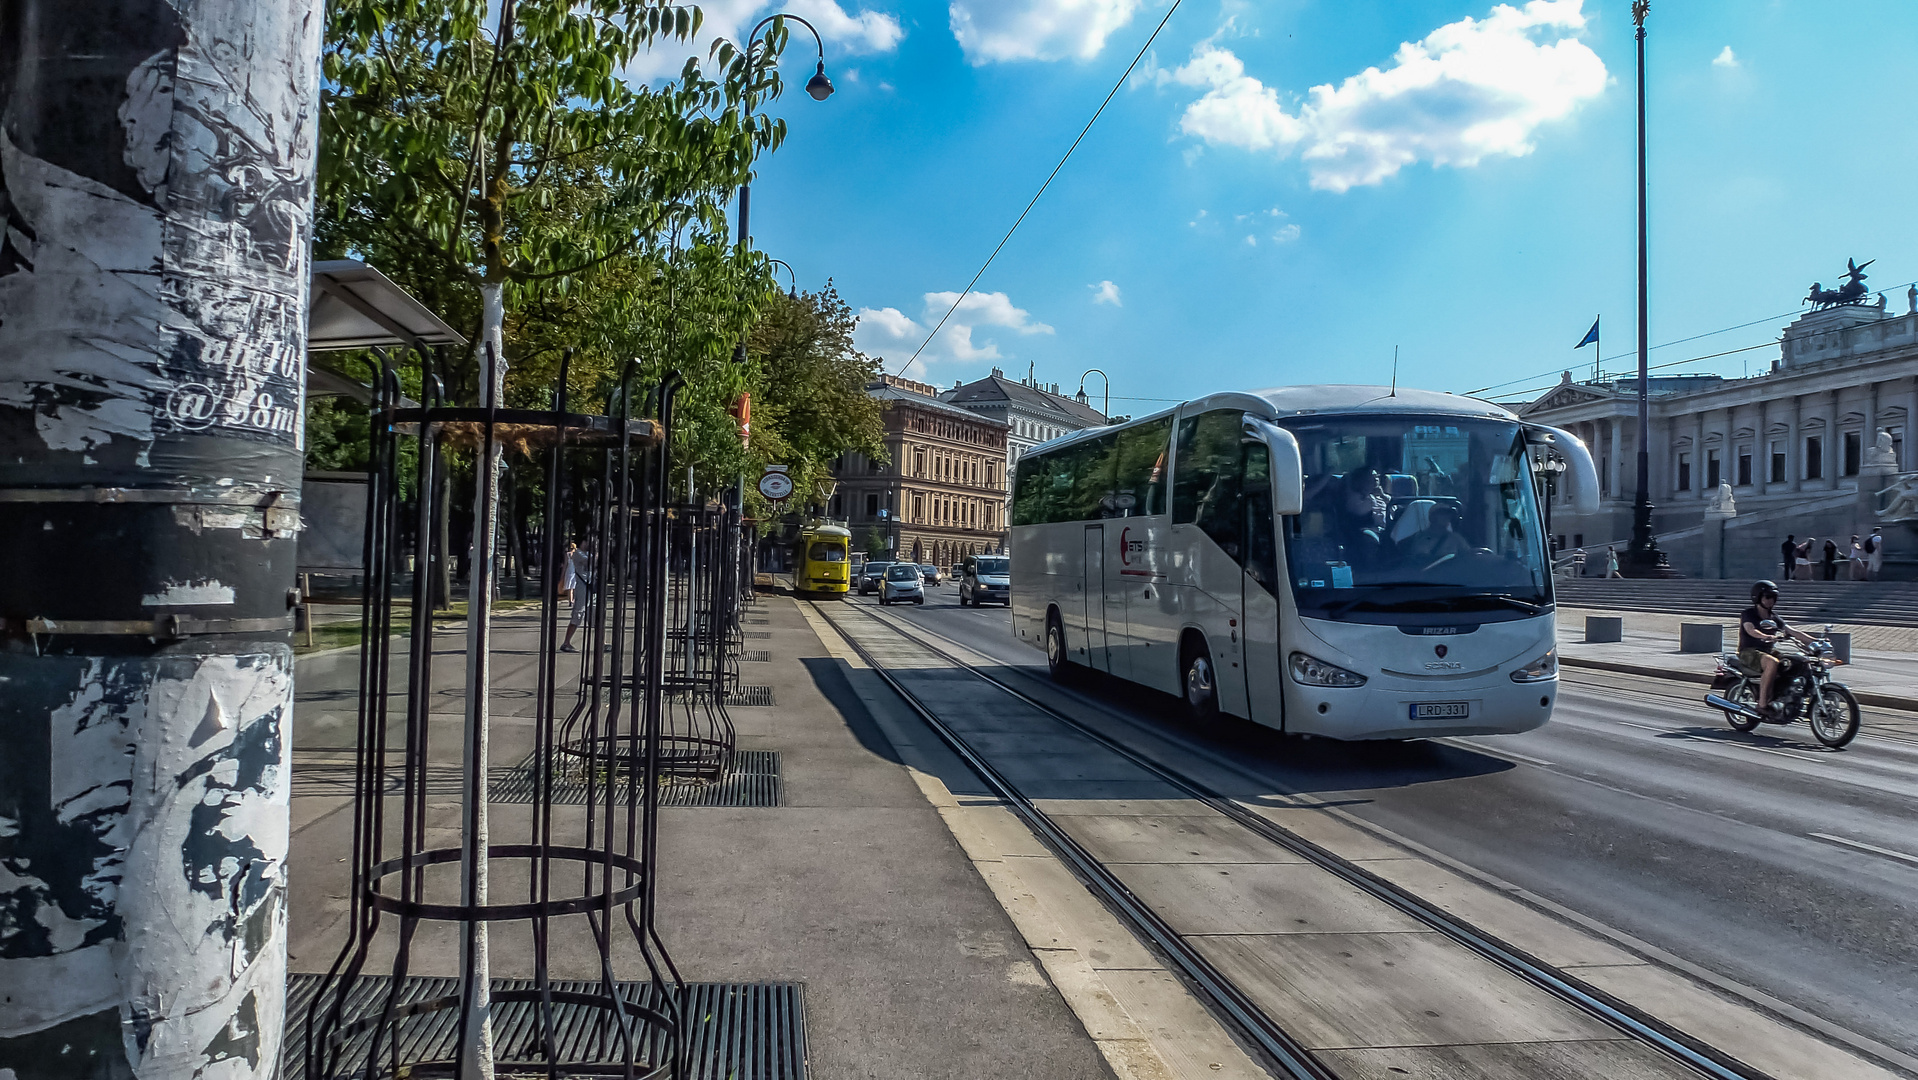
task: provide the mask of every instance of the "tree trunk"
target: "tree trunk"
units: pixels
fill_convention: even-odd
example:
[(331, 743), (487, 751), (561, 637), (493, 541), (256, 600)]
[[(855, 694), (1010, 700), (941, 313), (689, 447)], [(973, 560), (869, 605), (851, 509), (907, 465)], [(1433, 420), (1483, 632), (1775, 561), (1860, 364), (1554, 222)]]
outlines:
[(7, 0), (0, 38), (0, 436), (0, 634), (0, 858), (11, 871), (10, 918), (0, 922), (0, 1073), (25, 1079), (70, 1072), (164, 1080), (206, 1075), (267, 1078), (277, 1072), (284, 1019), (290, 722), (293, 688), (290, 593), (295, 583), (320, 6), (316, 0)]

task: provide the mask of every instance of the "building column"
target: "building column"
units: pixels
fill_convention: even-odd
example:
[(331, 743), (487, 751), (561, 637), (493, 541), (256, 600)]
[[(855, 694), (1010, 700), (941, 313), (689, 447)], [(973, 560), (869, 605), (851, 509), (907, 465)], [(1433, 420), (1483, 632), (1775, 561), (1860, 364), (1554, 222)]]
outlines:
[(1904, 457), (1900, 468), (1905, 471), (1918, 471), (1918, 374), (1911, 377), (1911, 387), (1906, 394), (1902, 436)]
[(1757, 417), (1754, 429), (1753, 448), (1754, 482), (1757, 492), (1761, 496), (1768, 492), (1770, 480), (1770, 455), (1768, 437), (1769, 420), (1766, 400), (1762, 398), (1756, 403)]
[(1607, 471), (1608, 499), (1619, 500), (1621, 487), (1619, 482), (1622, 472), (1620, 461), (1622, 457), (1619, 442), (1619, 422), (1617, 416), (1606, 418), (1607, 434)]
[(1694, 431), (1692, 455), (1692, 484), (1696, 498), (1702, 498), (1704, 494), (1706, 471), (1705, 465), (1707, 453), (1705, 445), (1706, 425), (1706, 410), (1701, 409), (1694, 414)]
[(1827, 392), (1827, 401), (1825, 409), (1825, 427), (1823, 441), (1824, 488), (1837, 491), (1841, 485), (1842, 459), (1842, 436), (1836, 424), (1841, 414), (1839, 406), (1839, 391), (1834, 389)]
[(1805, 487), (1805, 444), (1805, 399), (1794, 393), (1791, 397), (1791, 425), (1786, 432), (1786, 479), (1791, 487), (1791, 491), (1803, 491)]

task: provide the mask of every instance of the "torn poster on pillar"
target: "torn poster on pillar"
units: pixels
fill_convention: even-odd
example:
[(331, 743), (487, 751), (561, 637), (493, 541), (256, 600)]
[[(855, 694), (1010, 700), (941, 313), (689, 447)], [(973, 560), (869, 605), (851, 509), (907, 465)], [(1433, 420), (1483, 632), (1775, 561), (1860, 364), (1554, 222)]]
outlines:
[[(0, 354), (50, 357), (51, 363), (7, 366), (0, 374), (0, 404), (24, 411), (0, 423), (0, 445), (32, 437), (83, 466), (145, 466), (155, 441), (203, 434), (301, 449), (312, 178), (316, 135), (317, 17), (295, 5), (239, 5), (176, 0), (151, 8), (174, 18), (141, 19), (102, 34), (110, 42), (95, 62), (112, 76), (63, 84), (68, 91), (100, 94), (100, 101), (65, 101), (59, 109), (14, 108), (0, 149)], [(17, 70), (26, 51), (52, 47), (29, 26), (0, 42), (0, 70)], [(261, 72), (261, 57), (279, 57), (277, 69)]]
[(145, 1062), (231, 1060), (234, 1076), (247, 1076), (278, 1053), (285, 957), (285, 888), (290, 770), (285, 734), (292, 688), (290, 649), (270, 644), (248, 654), (76, 659), (63, 665), (69, 685), (48, 716), (44, 792), (24, 792), (11, 806), (0, 871), (0, 946), (13, 977), (31, 974), (37, 993), (12, 999), (0, 1011), (0, 1040), (118, 1007), (134, 1076)]

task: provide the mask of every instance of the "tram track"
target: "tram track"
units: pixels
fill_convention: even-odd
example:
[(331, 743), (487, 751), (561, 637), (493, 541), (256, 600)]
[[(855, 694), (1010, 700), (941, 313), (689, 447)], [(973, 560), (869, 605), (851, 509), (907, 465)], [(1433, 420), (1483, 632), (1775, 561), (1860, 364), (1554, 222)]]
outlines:
[(854, 618), (881, 628), (946, 666), (964, 673), (1195, 800), (1249, 832), (1387, 906), (1561, 1004), (1654, 1051), (1686, 1075), (1726, 1080), (1770, 1080), (1769, 1075), (1461, 920), (1399, 886), (1277, 824), (1197, 778), (1170, 767), (992, 675), (876, 611), (836, 604), (814, 606), (821, 616), (978, 777), (1056, 853), (1103, 902), (1164, 956), (1215, 1013), (1289, 1077), (1331, 1080), (1341, 1075), (1208, 959), (1195, 945), (1030, 797), (959, 730), (940, 716), (938, 706), (914, 691), (846, 623)]

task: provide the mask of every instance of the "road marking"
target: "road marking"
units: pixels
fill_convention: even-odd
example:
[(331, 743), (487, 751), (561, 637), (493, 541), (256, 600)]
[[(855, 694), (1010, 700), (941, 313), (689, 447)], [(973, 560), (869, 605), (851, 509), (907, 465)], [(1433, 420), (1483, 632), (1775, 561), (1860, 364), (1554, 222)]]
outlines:
[(1616, 722), (1623, 725), (1650, 731), (1661, 732), (1666, 732), (1672, 730), (1668, 728), (1621, 720)]
[(1918, 856), (1857, 841), (1834, 835), (1822, 833), (1807, 834), (1814, 838), (1918, 865)]

